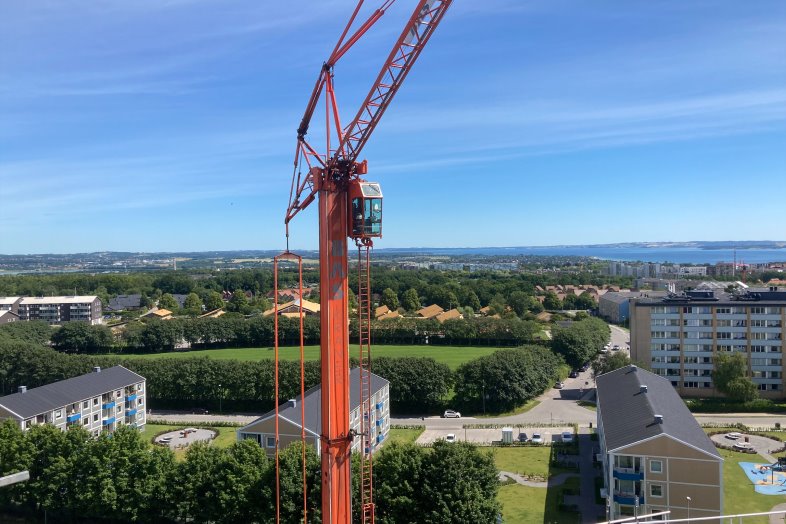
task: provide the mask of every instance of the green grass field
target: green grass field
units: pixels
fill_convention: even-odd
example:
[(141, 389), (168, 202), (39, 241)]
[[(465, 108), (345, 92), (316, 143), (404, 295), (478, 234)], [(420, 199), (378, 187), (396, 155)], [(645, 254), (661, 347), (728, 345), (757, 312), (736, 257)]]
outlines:
[[(731, 514), (753, 513), (770, 511), (775, 505), (786, 502), (786, 496), (768, 495), (759, 494), (754, 491), (754, 487), (739, 464), (739, 462), (765, 462), (761, 456), (746, 454), (728, 450), (718, 449), (724, 460), (723, 470), (724, 474), (723, 482), (724, 500), (724, 513)], [(764, 524), (768, 522), (767, 516), (745, 519), (745, 524)]]
[[(196, 425), (173, 425), (151, 424), (146, 424), (142, 432), (142, 438), (146, 441), (152, 444), (152, 439), (157, 435), (164, 432), (172, 431), (189, 427), (207, 428), (218, 432), (216, 438), (211, 441), (211, 445), (222, 448), (227, 447), (236, 441), (236, 427), (220, 427)], [(176, 460), (183, 460), (185, 456), (185, 449), (178, 449), (174, 451)]]
[(391, 428), (385, 443), (399, 442), (397, 443), (414, 443), (420, 435), (424, 432), (424, 428)]
[[(406, 357), (410, 356), (429, 357), (448, 365), (451, 369), (455, 369), (464, 362), (493, 353), (502, 348), (478, 347), (431, 346), (415, 345), (411, 346), (389, 345), (372, 346), (372, 356), (377, 357)], [(274, 358), (274, 348), (228, 348), (221, 349), (167, 352), (163, 353), (127, 355), (128, 358), (152, 359), (171, 358), (183, 358), (206, 357), (216, 359), (253, 361)], [(300, 360), (299, 347), (284, 347), (279, 350), (279, 359), (293, 361)], [(319, 346), (305, 346), (304, 355), (306, 360), (319, 360)], [(359, 350), (355, 344), (350, 346), (350, 356), (358, 354)], [(116, 353), (108, 356), (118, 356)]]

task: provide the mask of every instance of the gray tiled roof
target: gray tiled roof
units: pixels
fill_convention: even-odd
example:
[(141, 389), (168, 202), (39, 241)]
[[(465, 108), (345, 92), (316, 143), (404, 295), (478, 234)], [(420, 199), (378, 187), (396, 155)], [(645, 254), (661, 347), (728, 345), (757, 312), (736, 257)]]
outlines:
[(119, 295), (109, 300), (109, 305), (105, 308), (108, 310), (121, 311), (130, 308), (141, 308), (141, 294), (132, 294), (130, 295)]
[[(321, 431), (321, 384), (311, 388), (305, 392), (305, 407), (306, 429), (318, 435)], [(289, 402), (279, 405), (279, 415), (301, 426), (301, 404), (300, 396), (296, 397), (297, 405), (293, 407)], [(355, 368), (350, 371), (350, 411), (356, 409), (360, 403), (359, 368)], [(371, 373), (371, 386), (372, 394), (385, 387), (390, 382), (378, 375)], [(249, 426), (275, 415), (275, 410), (271, 410), (258, 419), (249, 424)]]
[[(719, 458), (720, 456), (712, 442), (699, 425), (671, 384), (669, 380), (634, 366), (627, 366), (597, 377), (598, 410), (601, 418), (607, 450), (611, 451), (661, 434), (666, 434)], [(655, 414), (663, 416), (663, 423), (655, 423)], [(641, 385), (647, 385), (647, 393), (641, 393)]]
[(121, 366), (115, 366), (98, 372), (94, 372), (31, 389), (23, 393), (17, 393), (0, 397), (0, 405), (24, 418), (35, 416), (72, 403), (82, 401), (125, 386), (143, 381), (143, 377)]

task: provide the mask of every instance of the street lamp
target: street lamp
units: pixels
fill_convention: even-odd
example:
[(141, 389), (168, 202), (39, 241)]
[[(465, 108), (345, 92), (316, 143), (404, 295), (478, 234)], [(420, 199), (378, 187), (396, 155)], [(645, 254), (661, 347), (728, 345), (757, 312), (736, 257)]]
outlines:
[(691, 502), (692, 500), (690, 496), (686, 496), (686, 499), (688, 507), (688, 520), (690, 523), (691, 515)]
[(219, 402), (219, 412), (222, 412), (222, 393), (221, 384), (218, 384)]

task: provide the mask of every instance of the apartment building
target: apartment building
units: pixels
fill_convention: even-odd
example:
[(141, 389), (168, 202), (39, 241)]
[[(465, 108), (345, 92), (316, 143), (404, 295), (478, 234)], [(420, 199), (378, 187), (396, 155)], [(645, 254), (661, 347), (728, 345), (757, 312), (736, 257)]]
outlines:
[[(279, 406), (279, 426), (280, 446), (281, 450), (290, 444), (301, 440), (301, 401), (305, 410), (305, 425), (307, 442), (318, 450), (321, 431), (321, 384), (306, 391), (304, 399), (299, 396)], [(371, 373), (372, 407), (369, 423), (372, 451), (383, 442), (389, 431), (390, 421), (389, 390), (389, 381)], [(252, 439), (265, 449), (268, 455), (275, 455), (275, 411), (271, 410), (260, 418), (237, 430), (237, 440)], [(350, 429), (359, 435), (361, 431), (360, 380), (359, 368), (353, 368), (350, 373)], [(353, 440), (352, 449), (355, 453), (360, 450), (361, 440), (359, 436)]]
[(747, 360), (749, 374), (764, 398), (784, 398), (783, 326), (786, 322), (786, 291), (773, 286), (768, 288), (747, 288), (735, 293), (713, 290), (688, 291), (661, 298), (640, 298), (631, 300), (631, 356), (633, 360), (649, 363), (653, 372), (668, 379), (681, 395), (706, 397), (719, 395), (711, 382), (715, 355), (721, 352), (731, 352), (743, 354)]
[(613, 323), (620, 324), (627, 322), (630, 314), (630, 309), (629, 305), (632, 298), (663, 297), (667, 294), (665, 291), (622, 291), (618, 292), (610, 292), (606, 293), (599, 298), (598, 312), (600, 316)]
[(719, 516), (723, 510), (723, 460), (713, 444), (698, 424), (668, 380), (635, 366), (628, 366), (597, 377), (597, 424), (607, 504), (608, 521), (669, 510), (671, 518), (680, 519)]
[(72, 321), (81, 321), (99, 325), (102, 321), (102, 305), (100, 299), (96, 296), (55, 296), (51, 297), (23, 297), (18, 304), (18, 313), (22, 321), (42, 320), (54, 325)]
[(96, 368), (90, 373), (28, 390), (25, 386), (20, 386), (17, 393), (0, 398), (0, 419), (12, 418), (24, 431), (37, 424), (51, 424), (64, 431), (72, 426), (82, 426), (94, 436), (104, 433), (112, 433), (118, 426), (127, 425), (142, 428), (146, 422), (145, 403), (146, 379), (120, 365), (106, 369)]
[(14, 313), (18, 313), (18, 304), (23, 298), (18, 296), (14, 296), (12, 297), (0, 297), (0, 311), (11, 311)]

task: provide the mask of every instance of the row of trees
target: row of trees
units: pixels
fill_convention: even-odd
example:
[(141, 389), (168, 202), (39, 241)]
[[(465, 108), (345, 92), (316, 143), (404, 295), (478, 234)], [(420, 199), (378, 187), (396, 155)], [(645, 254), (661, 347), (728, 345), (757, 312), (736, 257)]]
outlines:
[[(0, 394), (14, 392), (19, 385), (35, 387), (90, 372), (94, 366), (107, 367), (122, 365), (147, 378), (148, 404), (160, 408), (185, 408), (201, 407), (213, 410), (220, 404), (226, 409), (238, 411), (265, 411), (274, 408), (274, 364), (272, 357), (256, 361), (218, 360), (205, 358), (149, 359), (127, 357), (76, 355), (63, 354), (34, 344), (16, 341), (0, 341)], [(456, 397), (469, 409), (502, 411), (523, 403), (544, 391), (557, 376), (561, 359), (546, 348), (537, 345), (500, 351), (464, 364), (455, 372), (446, 365), (428, 357), (376, 358), (373, 363), (373, 372), (391, 381), (391, 408), (398, 413), (419, 413), (440, 411), (455, 387)], [(300, 368), (298, 362), (280, 361), (279, 366), (280, 402), (298, 396), (300, 389)], [(306, 361), (305, 366), (305, 387), (309, 388), (320, 383), (320, 365), (318, 361)]]
[[(70, 321), (54, 331), (43, 323), (36, 322), (34, 337), (40, 343), (50, 342), (55, 349), (62, 352), (91, 354), (116, 352), (137, 353), (156, 353), (173, 351), (184, 343), (193, 348), (269, 347), (274, 344), (274, 318), (258, 316), (247, 318), (237, 315), (225, 315), (218, 318), (180, 318), (164, 321), (133, 322), (128, 324), (118, 340), (107, 326)], [(435, 320), (401, 318), (373, 321), (372, 331), (375, 344), (411, 344), (490, 346), (515, 346), (534, 341), (542, 330), (538, 322), (507, 318), (503, 319), (483, 317), (450, 320), (440, 323)], [(279, 317), (279, 343), (286, 346), (299, 344), (299, 320), (295, 318)], [(305, 316), (304, 321), (304, 342), (308, 345), (320, 344), (320, 319), (316, 316)], [(357, 339), (357, 322), (354, 318), (350, 324), (350, 337)]]
[[(0, 423), (0, 476), (23, 470), (30, 470), (30, 481), (0, 489), (0, 511), (25, 517), (34, 516), (61, 522), (81, 521), (158, 523), (193, 522), (232, 523), (271, 523), (276, 521), (276, 463), (268, 459), (261, 447), (252, 441), (237, 442), (226, 448), (198, 444), (190, 447), (182, 462), (175, 461), (173, 452), (163, 447), (150, 448), (138, 431), (127, 426), (119, 428), (111, 437), (103, 436), (93, 440), (80, 426), (65, 432), (48, 425), (36, 426), (24, 433), (11, 420)], [(499, 512), (497, 471), (490, 455), (469, 444), (436, 443), (432, 451), (411, 445), (388, 445), (375, 456), (377, 519), (382, 524), (405, 522), (444, 523), (493, 522)], [(303, 491), (300, 444), (293, 444), (280, 453), (281, 522), (303, 522)], [(320, 507), (321, 489), (319, 457), (310, 446), (307, 450), (306, 479), (308, 522), (321, 523)], [(353, 520), (359, 520), (358, 460), (353, 456)]]
[(596, 318), (588, 318), (563, 327), (555, 326), (552, 330), (552, 348), (565, 359), (565, 362), (574, 368), (578, 368), (585, 363), (590, 362), (600, 353), (610, 336), (610, 327), (603, 321)]

